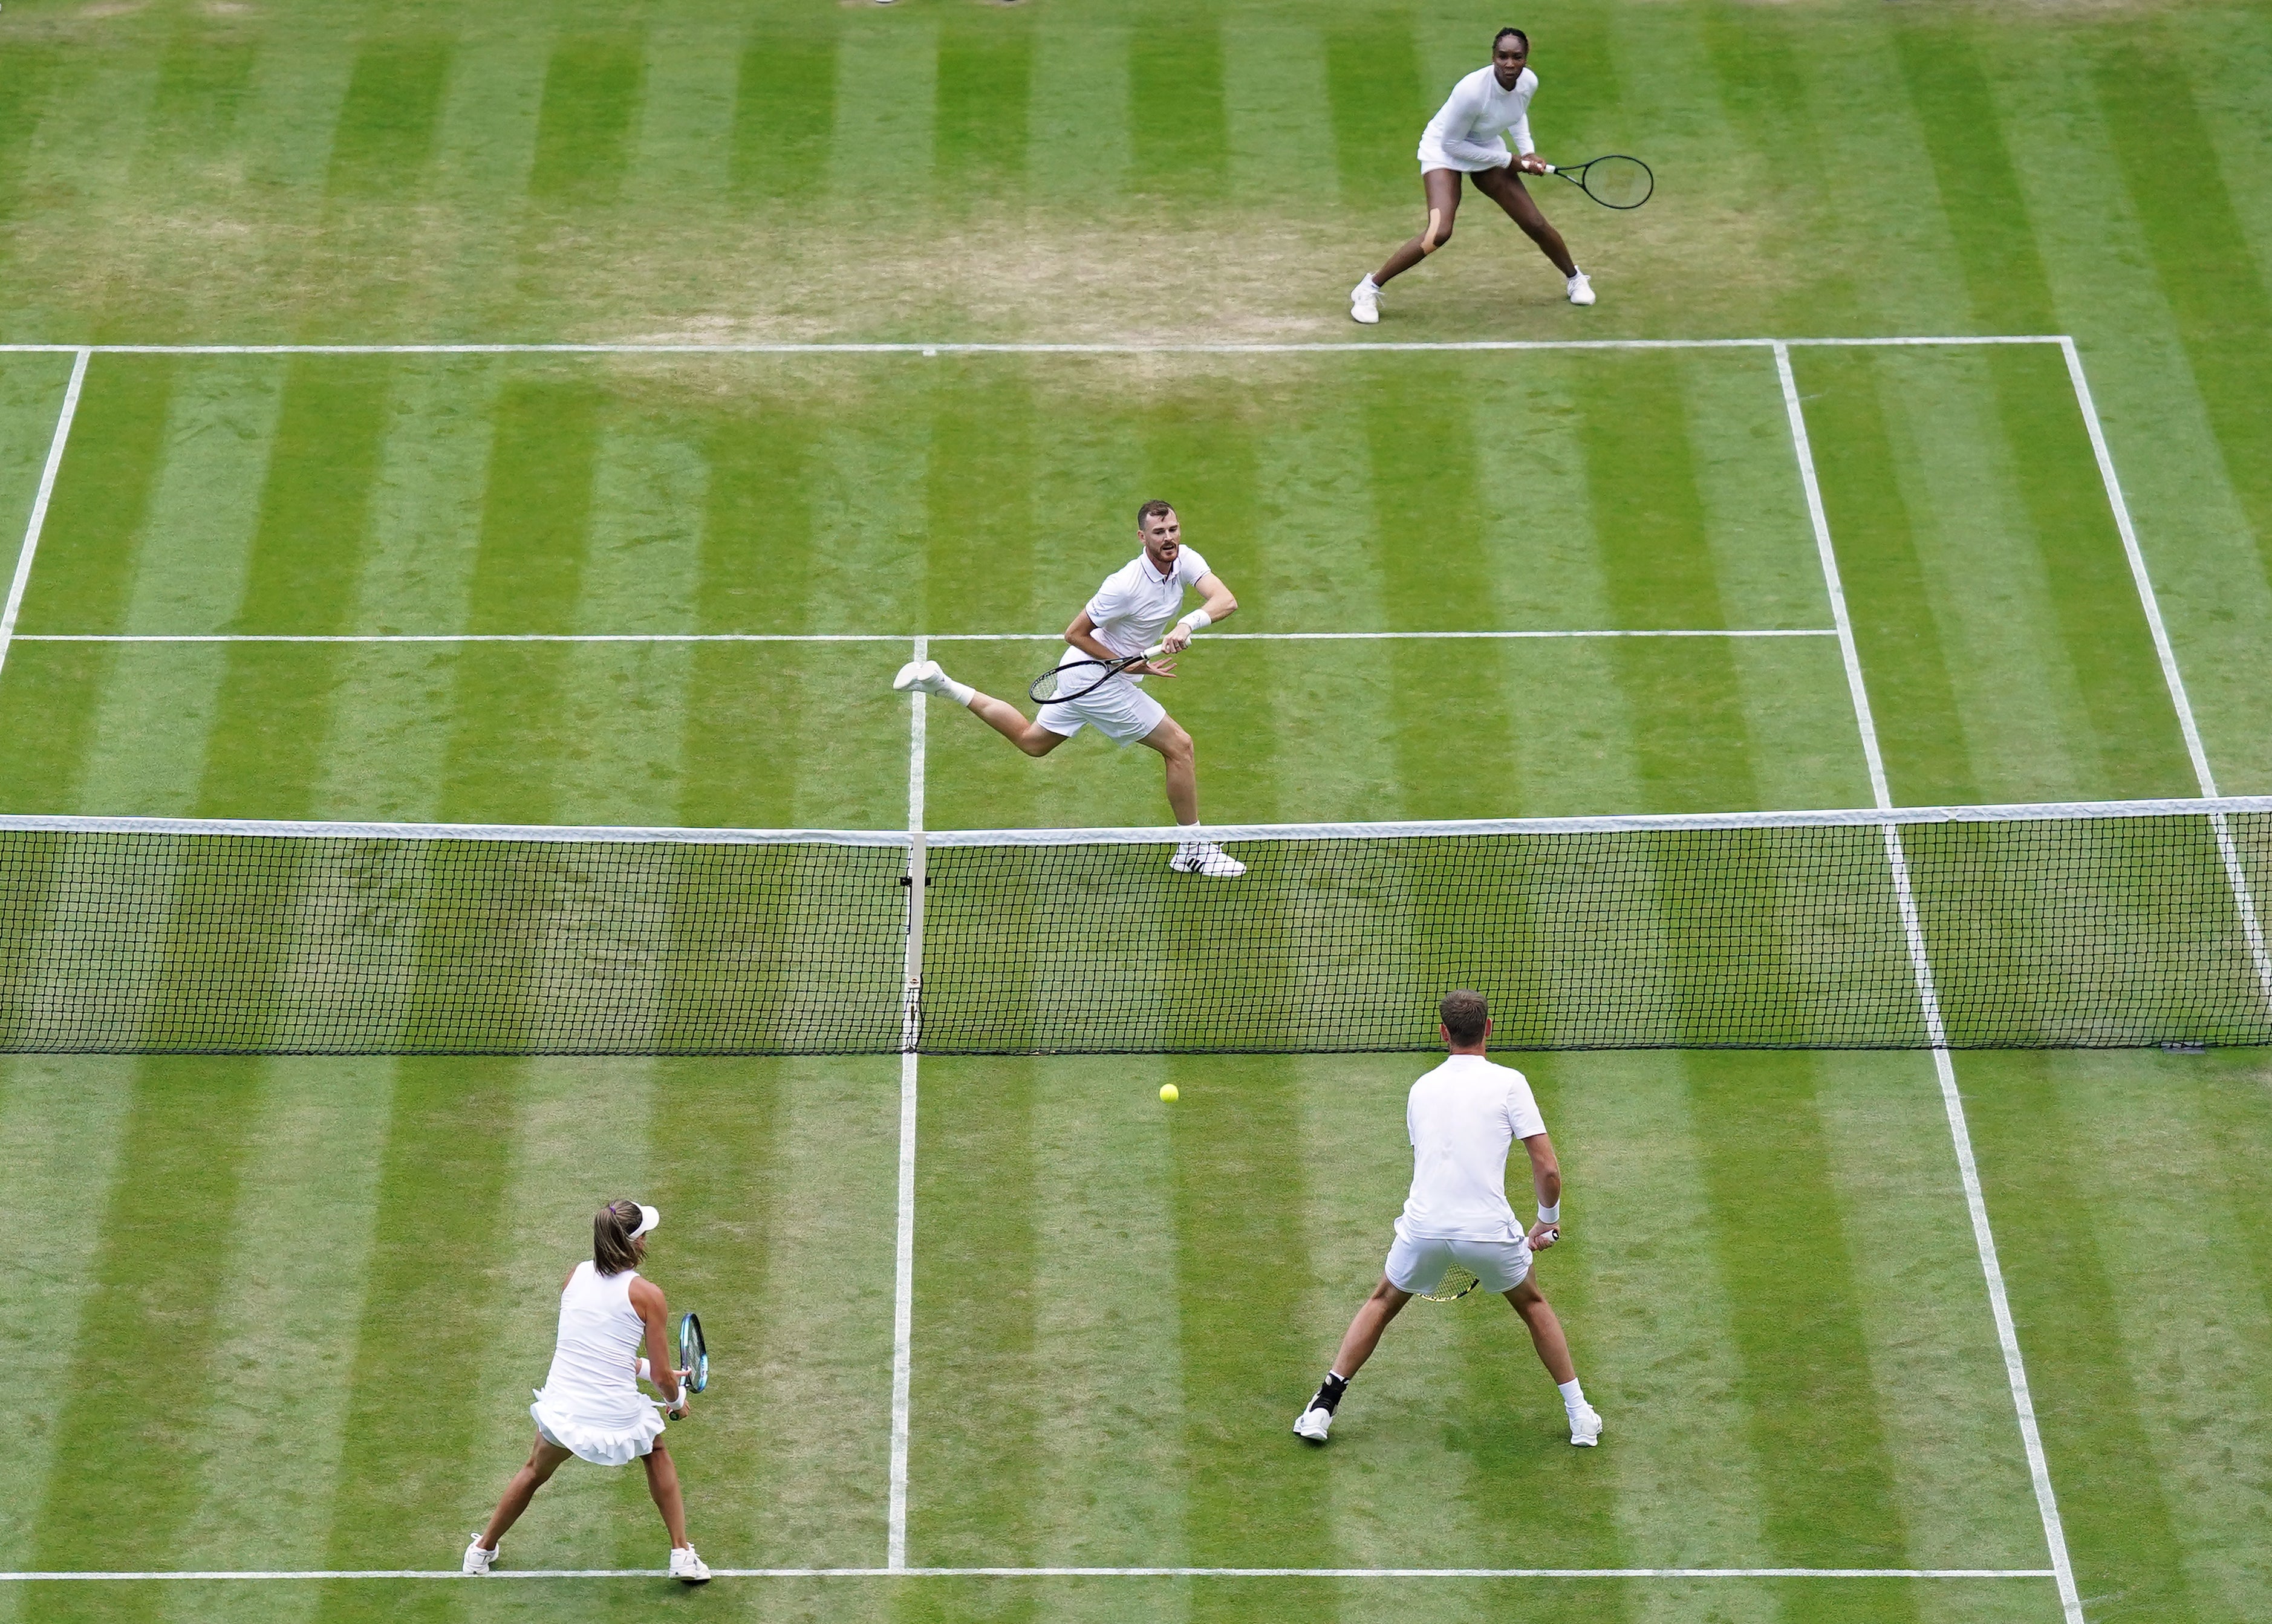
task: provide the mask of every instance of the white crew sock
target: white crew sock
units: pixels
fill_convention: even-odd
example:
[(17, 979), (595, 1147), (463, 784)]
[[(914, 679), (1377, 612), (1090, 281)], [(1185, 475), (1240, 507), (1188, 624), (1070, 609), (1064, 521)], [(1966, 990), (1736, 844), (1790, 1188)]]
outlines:
[(1576, 268), (1566, 279), (1569, 283), (1573, 284), (1585, 275), (1581, 268)]
[(945, 676), (943, 671), (941, 674), (945, 682), (946, 697), (951, 697), (958, 704), (967, 707), (976, 691), (972, 686)]
[(1380, 291), (1379, 286), (1375, 280), (1372, 273), (1368, 273), (1364, 279), (1359, 287), (1370, 289), (1377, 295)]
[(1571, 1382), (1558, 1384), (1558, 1388), (1564, 1400), (1566, 1412), (1573, 1417), (1588, 1407), (1581, 1382), (1573, 1378)]

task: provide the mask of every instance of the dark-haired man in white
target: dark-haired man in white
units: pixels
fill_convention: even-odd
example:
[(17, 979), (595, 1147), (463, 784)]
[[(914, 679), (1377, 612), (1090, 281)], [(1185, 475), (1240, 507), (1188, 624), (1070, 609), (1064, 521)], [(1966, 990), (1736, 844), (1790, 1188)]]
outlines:
[[(1560, 1389), (1573, 1446), (1597, 1445), (1603, 1420), (1585, 1399), (1558, 1318), (1531, 1276), (1532, 1255), (1559, 1240), (1561, 1182), (1558, 1160), (1523, 1074), (1484, 1058), (1491, 1027), (1486, 1000), (1470, 990), (1446, 994), (1439, 1006), (1439, 1033), (1450, 1052), (1448, 1059), (1414, 1084), (1408, 1097), (1408, 1133), (1416, 1155), (1413, 1180), (1381, 1278), (1354, 1318), (1323, 1383), (1294, 1425), (1297, 1435), (1322, 1446), (1348, 1385), (1371, 1354), (1386, 1326), (1414, 1296), (1435, 1292), (1454, 1264), (1476, 1273), (1483, 1289), (1501, 1292), (1526, 1324), (1542, 1363)], [(1512, 1145), (1519, 1138), (1529, 1154), (1538, 1218), (1527, 1231), (1517, 1221), (1505, 1191), (1506, 1166)]]

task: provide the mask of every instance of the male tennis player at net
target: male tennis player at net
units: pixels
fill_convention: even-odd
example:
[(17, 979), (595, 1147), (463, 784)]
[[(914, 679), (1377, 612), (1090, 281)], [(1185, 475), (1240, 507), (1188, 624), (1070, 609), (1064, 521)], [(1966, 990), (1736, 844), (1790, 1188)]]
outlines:
[[(1348, 1384), (1370, 1357), (1386, 1326), (1415, 1295), (1435, 1292), (1450, 1268), (1463, 1267), (1480, 1278), (1481, 1288), (1501, 1292), (1526, 1324), (1539, 1357), (1562, 1393), (1573, 1445), (1594, 1446), (1603, 1432), (1603, 1419), (1586, 1401), (1558, 1317), (1531, 1276), (1533, 1255), (1558, 1240), (1561, 1179), (1551, 1141), (1525, 1076), (1484, 1058), (1491, 1024), (1483, 995), (1461, 989), (1446, 995), (1439, 1003), (1439, 1033), (1451, 1053), (1446, 1061), (1416, 1082), (1408, 1097), (1408, 1133), (1416, 1156), (1412, 1183), (1380, 1280), (1354, 1317), (1325, 1381), (1293, 1427), (1297, 1436), (1322, 1446)], [(1529, 1156), (1539, 1218), (1526, 1233), (1516, 1220), (1505, 1192), (1506, 1166), (1512, 1143), (1520, 1138)]]
[[(1058, 663), (1136, 657), (1162, 641), (1169, 657), (1186, 647), (1194, 633), (1234, 614), (1237, 601), (1199, 553), (1181, 543), (1179, 517), (1166, 501), (1149, 501), (1139, 510), (1140, 555), (1106, 579), (1063, 635), (1068, 648)], [(1200, 823), (1194, 746), (1190, 736), (1139, 683), (1144, 676), (1173, 677), (1173, 658), (1140, 661), (1080, 697), (1045, 704), (1030, 722), (1016, 707), (948, 677), (937, 661), (909, 662), (896, 674), (894, 689), (945, 697), (968, 708), (1029, 756), (1044, 756), (1087, 726), (1118, 741), (1140, 741), (1163, 756), (1167, 796), (1178, 825), (1188, 828)], [(1186, 838), (1171, 855), (1170, 866), (1180, 872), (1234, 878), (1246, 868), (1212, 842)], [(1175, 619), (1189, 588), (1203, 594), (1202, 607)]]
[[(475, 1536), (462, 1557), (463, 1574), (490, 1574), (502, 1538), (525, 1512), (535, 1494), (572, 1456), (611, 1467), (642, 1458), (652, 1494), (671, 1542), (669, 1575), (691, 1584), (707, 1582), (711, 1574), (687, 1538), (683, 1494), (654, 1404), (661, 1401), (675, 1417), (685, 1414), (688, 1400), (684, 1377), (669, 1356), (668, 1313), (662, 1292), (636, 1270), (661, 1216), (654, 1208), (619, 1200), (598, 1211), (594, 1222), (594, 1257), (572, 1268), (561, 1292), (555, 1355), (545, 1383), (530, 1408), (537, 1428), (528, 1459), (511, 1480), (485, 1530)], [(651, 1401), (637, 1387), (639, 1378), (647, 1376), (665, 1397)], [(638, 1357), (642, 1340), (651, 1352), (649, 1360)]]
[[(1351, 293), (1351, 316), (1361, 324), (1379, 322), (1379, 300), (1383, 286), (1445, 245), (1452, 237), (1464, 175), (1482, 194), (1497, 203), (1566, 277), (1567, 298), (1574, 305), (1590, 306), (1596, 301), (1588, 279), (1576, 266), (1563, 239), (1524, 188), (1517, 173), (1546, 174), (1546, 166), (1534, 151), (1526, 111), (1539, 82), (1528, 65), (1529, 41), (1521, 29), (1502, 28), (1493, 41), (1491, 63), (1462, 78), (1423, 132), (1418, 150), (1428, 220), (1422, 232), (1394, 251), (1378, 271), (1364, 278)], [(1513, 151), (1501, 140), (1502, 131), (1509, 134)]]

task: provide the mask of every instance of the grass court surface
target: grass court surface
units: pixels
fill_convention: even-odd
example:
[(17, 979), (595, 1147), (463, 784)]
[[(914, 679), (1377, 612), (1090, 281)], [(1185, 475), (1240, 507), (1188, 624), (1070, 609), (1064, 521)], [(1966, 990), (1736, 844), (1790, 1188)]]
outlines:
[[(672, 1437), (705, 1558), (732, 1568), (1872, 1569), (1874, 1577), (898, 1576), (726, 1578), (693, 1595), (645, 1579), (0, 1582), (0, 1618), (617, 1617), (665, 1605), (734, 1617), (2060, 1620), (2052, 1576), (1890, 1577), (1886, 1571), (2053, 1568), (1939, 1084), (1928, 1055), (1526, 1055), (1568, 1178), (1572, 1238), (1541, 1264), (1608, 1439), (1576, 1452), (1512, 1315), (1491, 1302), (1409, 1308), (1313, 1453), (1286, 1431), (1377, 1267), (1409, 1166), (1397, 1119), (1417, 1057), (923, 1060), (915, 1152), (903, 1512), (893, 1505), (900, 1062), (0, 1060), (0, 1161), (22, 1240), (0, 1337), (25, 1392), (0, 1444), (0, 1570), (445, 1569), (519, 1458), (560, 1277), (600, 1199), (628, 1192), (666, 1212), (652, 1273), (712, 1330), (714, 1390)], [(1873, 795), (1771, 350), (931, 354), (93, 354), (0, 672), (0, 811), (306, 818), (900, 828), (909, 816), (909, 711), (885, 688), (916, 635), (1055, 631), (1127, 551), (1135, 502), (1162, 493), (1244, 606), (1235, 632), (1702, 631), (1702, 637), (1204, 641), (1162, 697), (1198, 739), (1206, 815), (1244, 822), (1869, 806)], [(71, 346), (445, 341), (1334, 341), (1349, 284), (1413, 227), (1412, 141), (1503, 17), (1473, 9), (930, 4), (893, 7), (13, 5), (0, 19), (0, 340)], [(1472, 208), (1455, 245), (1391, 288), (1374, 340), (2072, 334), (2096, 397), (2217, 789), (2272, 789), (2261, 651), (2272, 627), (2266, 426), (2272, 13), (2257, 5), (1547, 5), (1528, 13), (1546, 155), (1639, 151), (1661, 190), (1629, 220), (1541, 190), (1603, 300), (1580, 312), (1513, 229)], [(1954, 1068), (2084, 1617), (2245, 1619), (2265, 1590), (2272, 1433), (2272, 1098), (2257, 1054), (1962, 1054)], [(1794, 348), (1790, 354), (1893, 801), (1904, 805), (2201, 793), (2059, 346)], [(1157, 760), (1086, 737), (1039, 764), (930, 704), (922, 812), (930, 828), (1157, 823)], [(504, 1543), (514, 1568), (654, 1568), (664, 1542), (637, 1475), (570, 1467)], [(78, 354), (0, 354), (0, 536), (29, 523)], [(966, 681), (1021, 693), (1042, 644), (935, 644)], [(697, 632), (890, 637), (889, 642), (661, 641)], [(265, 641), (539, 634), (621, 641)]]

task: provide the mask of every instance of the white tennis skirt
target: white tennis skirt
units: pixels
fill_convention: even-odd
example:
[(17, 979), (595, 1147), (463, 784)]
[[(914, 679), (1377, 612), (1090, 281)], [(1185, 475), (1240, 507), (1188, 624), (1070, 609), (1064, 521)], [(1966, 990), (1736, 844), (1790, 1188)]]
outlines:
[(595, 1464), (618, 1466), (649, 1454), (666, 1427), (659, 1409), (642, 1401), (637, 1416), (620, 1411), (602, 1419), (587, 1419), (565, 1404), (549, 1399), (544, 1389), (536, 1389), (530, 1412), (541, 1435), (548, 1441)]
[(1502, 154), (1496, 161), (1476, 161), (1454, 158), (1435, 145), (1424, 141), (1418, 148), (1417, 158), (1423, 173), (1434, 169), (1446, 169), (1466, 173), (1476, 173), (1506, 168), (1513, 160), (1512, 153), (1502, 149)]

